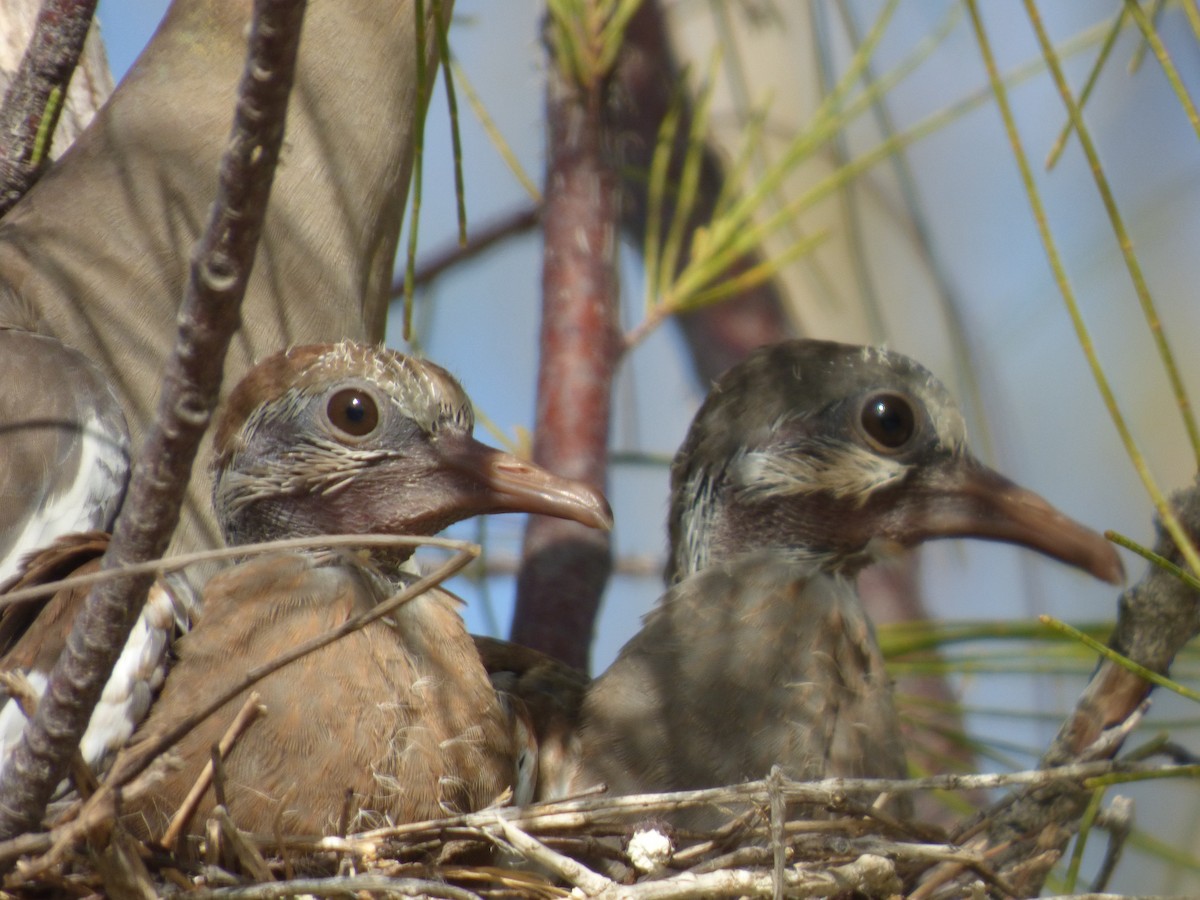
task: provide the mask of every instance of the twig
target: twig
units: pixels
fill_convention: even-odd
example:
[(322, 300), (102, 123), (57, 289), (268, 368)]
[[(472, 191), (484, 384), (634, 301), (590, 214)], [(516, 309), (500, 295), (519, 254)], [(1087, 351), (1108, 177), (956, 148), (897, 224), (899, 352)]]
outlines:
[(1134, 815), (1134, 800), (1126, 796), (1114, 796), (1109, 807), (1098, 816), (1096, 823), (1108, 831), (1110, 839), (1101, 864), (1093, 881), (1092, 890), (1098, 892), (1105, 890), (1119, 861), (1132, 830)]
[(224, 844), (232, 850), (241, 866), (258, 882), (271, 883), (274, 879), (264, 859), (255, 846), (244, 837), (232, 820), (226, 808), (219, 804), (214, 810), (214, 815), (221, 833)]
[[(531, 204), (512, 211), (480, 227), (473, 229), (466, 243), (461, 245), (456, 241), (452, 245), (431, 253), (418, 263), (413, 279), (414, 288), (434, 281), (448, 269), (478, 256), (507, 239), (531, 231), (541, 223), (541, 206)], [(392, 286), (392, 299), (397, 299), (405, 293), (403, 279), (397, 279)]]
[(598, 897), (610, 892), (615, 886), (611, 880), (591, 870), (582, 864), (553, 850), (530, 836), (516, 826), (497, 816), (495, 821), (506, 841), (518, 852), (528, 860), (543, 866), (581, 890), (587, 897)]
[(786, 850), (783, 839), (786, 807), (781, 788), (784, 777), (781, 767), (775, 765), (767, 778), (767, 785), (770, 808), (770, 825), (771, 839), (770, 844), (772, 852), (773, 900), (783, 900), (784, 886), (784, 871), (786, 856)]
[(139, 563), (128, 563), (117, 569), (106, 569), (15, 590), (0, 596), (0, 608), (42, 596), (48, 596), (63, 590), (103, 583), (133, 575), (151, 574), (157, 576), (203, 563), (233, 559), (244, 559), (271, 553), (343, 547), (357, 548), (380, 547), (431, 547), (462, 552), (476, 545), (468, 541), (437, 537), (394, 535), (344, 534), (286, 538), (175, 555)]
[(313, 878), (241, 887), (191, 891), (186, 895), (191, 900), (275, 900), (279, 898), (308, 895), (320, 897), (337, 896), (352, 896), (362, 893), (374, 896), (406, 898), (425, 896), (447, 900), (481, 900), (479, 895), (439, 881), (408, 878), (393, 878), (375, 875), (361, 875), (349, 877)]
[[(214, 772), (213, 762), (209, 761), (198, 776), (194, 785), (178, 808), (160, 842), (166, 848), (172, 848), (186, 828), (213, 778)], [(247, 698), (231, 724), (216, 746), (216, 753), (219, 758), (226, 757), (240, 736), (255, 720), (267, 711), (260, 701), (260, 695), (253, 691)], [(225, 805), (219, 795), (217, 801), (218, 805)]]
[(6, 213), (32, 185), (49, 159), (49, 149), (72, 75), (79, 61), (96, 6), (96, 0), (46, 0), (39, 11), (32, 34), (18, 70), (7, 90), (0, 113), (0, 216)]
[[(477, 838), (496, 828), (497, 817), (529, 833), (565, 832), (615, 824), (614, 832), (623, 831), (632, 815), (641, 818), (706, 804), (728, 805), (739, 803), (766, 805), (769, 801), (767, 783), (761, 780), (733, 786), (672, 793), (595, 797), (535, 804), (527, 807), (483, 810), (479, 812), (376, 829), (347, 838), (327, 837), (315, 840), (301, 837), (287, 839), (287, 846), (298, 851), (374, 854), (381, 842), (391, 840), (411, 841), (456, 831), (464, 835), (472, 830)], [(1100, 761), (1004, 774), (942, 775), (906, 780), (874, 779), (828, 779), (811, 783), (784, 779), (778, 789), (787, 802), (833, 807), (843, 804), (846, 794), (911, 793), (919, 791), (961, 791), (1082, 782), (1090, 778), (1117, 773), (1147, 777), (1194, 777), (1194, 767)], [(274, 835), (253, 835), (254, 839), (269, 844)], [(748, 834), (763, 828), (744, 824)], [(0, 860), (6, 849), (0, 844)]]
[(298, 792), (299, 786), (293, 782), (286, 790), (278, 802), (272, 822), (276, 844), (279, 848), (285, 871), (285, 878), (289, 880), (295, 878), (293, 856), (284, 845), (283, 836), (285, 832), (284, 823), (284, 816)]

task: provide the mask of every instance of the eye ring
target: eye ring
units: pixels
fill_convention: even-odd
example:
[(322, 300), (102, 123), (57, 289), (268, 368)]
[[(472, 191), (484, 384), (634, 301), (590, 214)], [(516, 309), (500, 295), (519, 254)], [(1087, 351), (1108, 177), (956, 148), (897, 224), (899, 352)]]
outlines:
[(894, 452), (901, 449), (910, 442), (917, 430), (917, 418), (911, 401), (901, 394), (885, 391), (870, 395), (863, 404), (859, 419), (861, 429), (867, 439), (875, 449), (885, 452)]
[(366, 391), (356, 388), (347, 388), (336, 392), (327, 402), (326, 415), (331, 425), (338, 431), (350, 437), (359, 438), (367, 436), (377, 428), (379, 421), (379, 408), (374, 398)]

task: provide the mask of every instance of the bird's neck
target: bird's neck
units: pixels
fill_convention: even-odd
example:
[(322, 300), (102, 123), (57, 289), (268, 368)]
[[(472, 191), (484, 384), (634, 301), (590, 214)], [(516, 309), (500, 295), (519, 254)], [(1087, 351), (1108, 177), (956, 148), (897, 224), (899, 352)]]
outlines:
[[(222, 503), (220, 491), (223, 481), (218, 481), (218, 518), (226, 545), (232, 547), (295, 538), (318, 538), (332, 534), (367, 532), (364, 528), (338, 525), (329, 521), (328, 510), (318, 497), (308, 504), (299, 498), (285, 498), (277, 502), (268, 499), (246, 504)], [(360, 548), (369, 558), (371, 567), (388, 580), (394, 581), (402, 577), (401, 570), (413, 554), (414, 548), (410, 546), (373, 546)], [(354, 547), (331, 547), (315, 541), (312, 547), (295, 551), (313, 555), (326, 555), (335, 558), (356, 552)]]
[(669, 522), (670, 558), (666, 574), (668, 584), (674, 584), (709, 567), (728, 563), (748, 555), (768, 552), (811, 572), (821, 571), (852, 576), (873, 559), (872, 546), (856, 547), (860, 536), (854, 535), (844, 546), (835, 540), (840, 518), (815, 498), (810, 500), (811, 509), (797, 510), (794, 503), (748, 502), (734, 496), (736, 488), (721, 477), (710, 477), (702, 472), (674, 491)]

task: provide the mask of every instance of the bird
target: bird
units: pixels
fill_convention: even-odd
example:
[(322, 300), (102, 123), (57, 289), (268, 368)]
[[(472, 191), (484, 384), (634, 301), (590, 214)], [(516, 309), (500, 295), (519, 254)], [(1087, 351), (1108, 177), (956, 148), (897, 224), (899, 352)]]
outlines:
[[(6, 472), (0, 474), (6, 513), (0, 525), (0, 582), (12, 575), (22, 555), (62, 534), (108, 524), (79, 523), (41, 510), (42, 503), (63, 505), (82, 482), (72, 459), (56, 457), (61, 435), (21, 424), (48, 411), (59, 416), (74, 403), (95, 398), (100, 430), (115, 430), (117, 414), (127, 419), (131, 452), (137, 453), (153, 420), (163, 369), (177, 331), (177, 310), (187, 282), (191, 248), (203, 229), (216, 195), (218, 164), (228, 138), (238, 80), (244, 67), (251, 4), (241, 0), (174, 0), (148, 45), (86, 130), (0, 222), (0, 367), (6, 387), (0, 430)], [(396, 246), (409, 182), (418, 109), (430, 96), (416, 85), (416, 17), (413, 4), (344, 0), (307, 9), (282, 154), (242, 312), (243, 324), (229, 350), (225, 382), (231, 387), (257, 360), (285, 345), (353, 339), (375, 343), (383, 340)], [(202, 446), (172, 550), (182, 552), (217, 547), (221, 539), (210, 508), (207, 440)], [(425, 35), (433, 35), (443, 8), (427, 3)], [(31, 477), (14, 497), (8, 475), (18, 472)], [(64, 375), (81, 371), (81, 360), (91, 367), (87, 384)], [(90, 383), (99, 378), (116, 399), (116, 408)], [(429, 72), (435, 71), (437, 41), (429, 41)], [(36, 532), (31, 524), (62, 523), (59, 530)], [(62, 378), (51, 364), (57, 354)]]
[[(52, 547), (55, 571), (86, 564), (97, 552), (73, 537), (79, 531), (109, 532), (124, 495), (130, 457), (138, 452), (153, 418), (163, 370), (175, 336), (191, 251), (215, 199), (218, 165), (229, 131), (237, 85), (244, 66), (251, 5), (242, 0), (175, 0), (145, 50), (85, 131), (0, 222), (0, 377), (7, 388), (0, 399), (0, 501), (0, 590), (31, 584), (21, 570), (27, 555)], [(377, 343), (383, 337), (394, 257), (411, 168), (417, 108), (426, 101), (415, 76), (416, 19), (411, 4), (382, 7), (371, 0), (347, 0), (308, 9), (285, 133), (285, 146), (242, 311), (243, 323), (228, 352), (225, 383), (234, 385), (256, 360), (283, 346), (349, 338)], [(123, 743), (153, 694), (166, 638), (192, 615), (195, 587), (213, 570), (195, 566), (153, 593), (134, 632), (147, 638), (115, 670), (131, 675), (124, 683), (110, 682), (95, 722), (115, 715), (114, 727), (84, 738), (84, 757), (95, 767)], [(217, 547), (221, 541), (210, 503), (210, 439), (204, 439), (172, 546), (174, 553)], [(47, 653), (38, 627), (20, 649), (12, 645), (44, 607), (36, 602), (7, 622), (7, 664), (30, 671), (34, 689)], [(0, 769), (25, 720), (14, 703), (0, 709)], [(71, 622), (54, 611), (74, 609), (75, 599), (54, 599), (40, 621)], [(429, 8), (425, 33), (433, 34), (439, 11)], [(436, 57), (436, 42), (430, 42), (430, 72)], [(47, 566), (32, 565), (34, 580)]]
[(592, 682), (586, 673), (534, 648), (485, 635), (472, 635), (476, 649), (494, 689), (501, 698), (523, 741), (523, 754), (514, 795), (516, 805), (524, 805), (532, 801), (562, 799), (570, 794), (570, 778), (576, 768), (579, 751), (578, 735), (584, 698)]
[(59, 535), (110, 528), (124, 497), (130, 467), (130, 441), (123, 409), (105, 376), (86, 356), (51, 337), (22, 331), (0, 332), (0, 343), (8, 352), (0, 353), (0, 380), (11, 387), (27, 381), (35, 388), (49, 388), (32, 396), (18, 389), (0, 392), (0, 456), (6, 463), (0, 471), (0, 494), (5, 510), (5, 524), (0, 533), (0, 588), (15, 580), (23, 557), (51, 543)]
[[(431, 362), (355, 342), (295, 347), (261, 362), (231, 393), (215, 427), (214, 506), (226, 543), (233, 547), (262, 541), (341, 534), (428, 535), (471, 515), (527, 511), (566, 517), (596, 528), (611, 528), (611, 511), (600, 492), (475, 441), (470, 401), (450, 374)], [(520, 762), (517, 732), (488, 678), (451, 594), (432, 589), (402, 605), (388, 616), (294, 662), (254, 685), (268, 714), (246, 732), (224, 761), (225, 801), (235, 822), (245, 830), (272, 833), (278, 819), (288, 834), (322, 835), (344, 828), (347, 792), (353, 797), (352, 826), (416, 820), (486, 807), (515, 785)], [(198, 622), (175, 644), (176, 660), (132, 747), (170, 730), (210, 698), (238, 684), (247, 671), (379, 604), (415, 578), (405, 567), (411, 548), (365, 552), (328, 547), (247, 558), (212, 577), (203, 588)], [(139, 835), (160, 838), (247, 693), (243, 692), (186, 734), (171, 751), (178, 764), (167, 768), (150, 793), (126, 806), (124, 821)]]
[[(67, 578), (97, 574), (111, 535), (103, 530), (60, 535), (47, 547), (31, 552), (0, 597), (4, 601), (19, 591), (42, 587), (44, 592), (23, 601), (0, 607), (0, 770), (4, 771), (24, 729), (31, 706), (45, 693), (51, 671), (65, 645), (77, 615), (86, 600), (90, 584), (54, 589), (55, 583)], [(124, 747), (146, 714), (166, 675), (171, 642), (187, 628), (195, 614), (195, 593), (187, 582), (168, 574), (155, 580), (79, 743), (79, 757), (93, 775), (106, 770), (116, 753)], [(64, 784), (58, 793), (63, 794), (69, 786)]]
[[(533, 727), (535, 734), (556, 732), (556, 753), (542, 760), (538, 797), (549, 800), (603, 787), (615, 795), (725, 786), (765, 777), (777, 764), (788, 777), (807, 780), (829, 777), (903, 778), (907, 772), (890, 683), (873, 629), (855, 589), (855, 576), (865, 565), (930, 539), (972, 537), (1021, 544), (1114, 584), (1124, 579), (1119, 557), (1105, 539), (978, 461), (967, 448), (965, 423), (947, 389), (923, 366), (896, 351), (802, 338), (762, 347), (719, 379), (700, 408), (671, 466), (668, 589), (609, 668), (587, 686), (566, 691), (577, 703)], [(483, 646), (484, 663), (499, 681), (518, 686), (541, 661), (526, 656), (526, 664)], [(693, 826), (719, 821), (706, 812), (680, 817)], [(547, 700), (529, 697), (528, 708), (547, 708)]]
[[(26, 332), (0, 333), (0, 342), (14, 353), (0, 353), (0, 378), (6, 386), (27, 382), (46, 389), (33, 395), (10, 390), (0, 395), (0, 458), (5, 459), (0, 485), (7, 521), (0, 538), (0, 596), (97, 570), (112, 526), (122, 504), (130, 472), (131, 443), (122, 406), (103, 373), (86, 356), (51, 337)], [(98, 772), (123, 745), (146, 713), (164, 674), (168, 641), (194, 614), (194, 595), (187, 584), (172, 576), (155, 582), (79, 747), (83, 759)], [(0, 671), (22, 673), (30, 684), (0, 702), (0, 773), (4, 769), (26, 723), (22, 694), (41, 695), (87, 591), (85, 586), (0, 607)]]

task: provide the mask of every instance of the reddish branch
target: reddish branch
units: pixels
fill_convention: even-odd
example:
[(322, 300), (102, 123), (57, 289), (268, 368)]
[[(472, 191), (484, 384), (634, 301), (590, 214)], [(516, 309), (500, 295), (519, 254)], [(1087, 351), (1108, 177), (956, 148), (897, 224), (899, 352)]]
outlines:
[[(173, 533), (197, 448), (217, 401), (227, 346), (240, 321), (240, 306), (253, 262), (282, 139), (305, 0), (256, 0), (247, 65), (240, 85), (230, 145), (222, 159), (218, 192), (211, 220), (194, 254), (176, 344), (167, 365), (157, 419), (134, 474), (103, 565), (107, 570), (162, 556)], [(94, 589), (74, 626), (66, 648), (51, 673), (46, 693), (0, 780), (0, 839), (10, 838), (39, 824), (52, 791), (62, 778), (107, 679), (143, 603), (153, 575), (109, 581)]]
[[(9, 86), (0, 113), (0, 215), (6, 213), (29, 188), (40, 174), (49, 158), (50, 137), (54, 132), (70, 80), (80, 58), (96, 5), (96, 0), (45, 0), (38, 14), (32, 35), (17, 72)], [(40, 134), (44, 135), (44, 143), (40, 155), (34, 152)], [(58, 103), (50, 102), (55, 89), (60, 93)]]
[[(552, 64), (547, 86), (548, 160), (544, 212), (543, 298), (534, 460), (545, 467), (599, 488), (605, 485), (612, 379), (618, 359), (616, 241), (619, 212), (619, 182), (610, 152), (611, 140), (604, 118), (606, 83), (597, 81), (587, 88), (571, 82)], [(594, 620), (612, 565), (609, 536), (563, 520), (534, 516), (526, 529), (512, 638), (586, 670)]]

